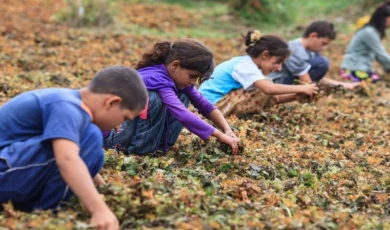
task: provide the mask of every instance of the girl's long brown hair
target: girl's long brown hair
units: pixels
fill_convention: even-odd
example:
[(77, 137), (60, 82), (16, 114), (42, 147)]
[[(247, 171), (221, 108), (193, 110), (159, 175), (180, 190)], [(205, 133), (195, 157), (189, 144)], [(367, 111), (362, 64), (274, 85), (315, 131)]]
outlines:
[(151, 50), (143, 54), (142, 59), (136, 64), (135, 69), (141, 69), (150, 66), (154, 65), (163, 64), (167, 65), (175, 60), (180, 60), (180, 66), (186, 69), (195, 70), (202, 74), (200, 81), (201, 82), (209, 77), (213, 71), (214, 67), (212, 51), (207, 47), (198, 41), (193, 39), (181, 39), (173, 42), (169, 41), (160, 41), (154, 44)]

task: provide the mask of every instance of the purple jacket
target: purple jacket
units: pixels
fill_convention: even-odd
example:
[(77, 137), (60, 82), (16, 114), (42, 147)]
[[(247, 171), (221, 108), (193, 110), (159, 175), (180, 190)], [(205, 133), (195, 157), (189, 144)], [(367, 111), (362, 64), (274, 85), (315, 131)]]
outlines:
[(163, 102), (167, 107), (168, 111), (185, 127), (191, 132), (195, 134), (204, 140), (207, 140), (215, 130), (215, 128), (201, 119), (189, 110), (185, 106), (179, 99), (176, 93), (185, 93), (188, 97), (194, 106), (204, 117), (209, 118), (210, 113), (217, 108), (209, 102), (202, 94), (198, 92), (195, 86), (190, 86), (180, 90), (176, 88), (175, 84), (169, 75), (166, 67), (163, 63), (159, 65), (156, 65), (139, 69), (138, 72), (144, 80), (147, 90), (158, 92)]

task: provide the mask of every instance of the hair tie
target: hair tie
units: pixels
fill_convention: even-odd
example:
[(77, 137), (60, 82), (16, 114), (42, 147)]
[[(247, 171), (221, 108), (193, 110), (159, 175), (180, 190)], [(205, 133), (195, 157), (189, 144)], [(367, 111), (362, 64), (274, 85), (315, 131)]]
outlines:
[(252, 46), (258, 41), (259, 41), (262, 36), (262, 35), (259, 30), (255, 30), (251, 33), (250, 38), (250, 42), (252, 43), (248, 46)]
[(171, 42), (170, 45), (170, 50), (174, 49), (173, 48), (173, 43), (175, 42)]

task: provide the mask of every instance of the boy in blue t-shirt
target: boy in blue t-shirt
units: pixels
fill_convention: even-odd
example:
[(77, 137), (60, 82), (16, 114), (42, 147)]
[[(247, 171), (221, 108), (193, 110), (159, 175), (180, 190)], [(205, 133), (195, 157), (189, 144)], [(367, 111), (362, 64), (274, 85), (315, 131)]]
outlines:
[(125, 120), (136, 118), (146, 104), (147, 92), (143, 82), (136, 71), (126, 67), (112, 66), (98, 72), (87, 87), (79, 90), (51, 88), (35, 90), (18, 95), (9, 101), (0, 108), (0, 204), (11, 201), (15, 208), (25, 211), (30, 211), (38, 209), (55, 209), (63, 202), (68, 200), (74, 193), (80, 200), (91, 214), (91, 224), (99, 228), (118, 229), (119, 225), (117, 219), (99, 195), (94, 185), (105, 183), (98, 173), (104, 164), (101, 130), (109, 130), (119, 125)]
[(320, 55), (320, 52), (326, 49), (329, 44), (336, 38), (336, 32), (334, 29), (333, 24), (325, 20), (318, 20), (313, 22), (306, 28), (302, 38), (299, 38), (288, 42), (289, 48), (291, 50), (291, 54), (284, 63), (281, 71), (271, 73), (268, 77), (272, 79), (274, 83), (289, 84), (293, 84), (295, 79), (305, 83), (318, 82), (333, 85), (340, 85), (345, 88), (350, 90), (354, 89), (360, 85), (359, 83), (342, 82), (325, 77), (326, 74), (329, 69), (329, 62), (327, 58)]

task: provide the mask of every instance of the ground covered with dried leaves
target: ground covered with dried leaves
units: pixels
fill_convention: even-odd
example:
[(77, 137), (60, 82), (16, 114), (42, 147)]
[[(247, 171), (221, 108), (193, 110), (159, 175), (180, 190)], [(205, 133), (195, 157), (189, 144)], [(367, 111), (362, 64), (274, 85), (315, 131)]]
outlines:
[[(233, 157), (230, 150), (213, 139), (206, 143), (184, 130), (177, 144), (166, 156), (160, 157), (125, 155), (112, 151), (106, 151), (106, 162), (102, 175), (110, 184), (99, 188), (102, 195), (119, 219), (123, 229), (354, 229), (390, 229), (390, 153), (389, 149), (390, 127), (390, 79), (374, 84), (368, 83), (355, 92), (346, 92), (337, 88), (325, 88), (325, 93), (316, 101), (304, 104), (296, 103), (281, 105), (253, 116), (240, 119), (230, 116), (228, 120), (241, 140), (241, 152)], [(143, 51), (162, 36), (142, 36), (128, 32), (118, 32), (109, 28), (101, 30), (90, 30), (71, 28), (54, 21), (53, 15), (65, 5), (60, 1), (34, 0), (0, 0), (0, 105), (19, 93), (32, 89), (47, 87), (68, 87), (77, 88), (85, 85), (97, 70), (109, 65), (132, 65), (139, 59)], [(24, 213), (16, 211), (8, 203), (0, 214), (0, 229), (88, 229), (89, 216), (75, 198), (58, 213), (44, 212)], [(162, 31), (183, 27), (190, 27), (200, 18), (180, 7), (137, 5), (124, 5), (117, 19), (123, 23), (137, 23), (142, 26), (158, 28)], [(200, 39), (214, 51), (217, 63), (244, 52), (239, 35), (236, 39)], [(327, 53), (332, 61), (330, 76), (336, 78), (339, 63), (350, 35), (341, 35)], [(162, 7), (165, 13), (157, 17), (145, 17), (157, 7)], [(177, 16), (170, 17), (173, 11)]]

